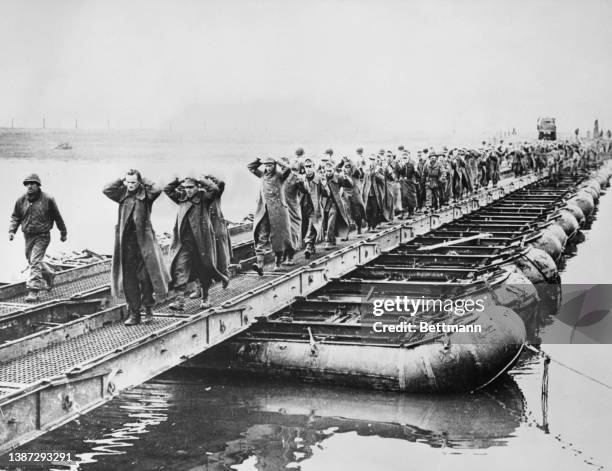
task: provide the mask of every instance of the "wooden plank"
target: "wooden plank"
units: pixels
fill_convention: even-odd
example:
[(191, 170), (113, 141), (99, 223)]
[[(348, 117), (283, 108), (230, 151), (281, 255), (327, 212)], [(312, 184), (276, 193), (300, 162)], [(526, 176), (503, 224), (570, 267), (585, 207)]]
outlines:
[(491, 238), (493, 234), (487, 233), (483, 233), (475, 235), (440, 243), (434, 245), (430, 245), (419, 247), (416, 251), (428, 251), (460, 244), (466, 242), (479, 239), (484, 239)]

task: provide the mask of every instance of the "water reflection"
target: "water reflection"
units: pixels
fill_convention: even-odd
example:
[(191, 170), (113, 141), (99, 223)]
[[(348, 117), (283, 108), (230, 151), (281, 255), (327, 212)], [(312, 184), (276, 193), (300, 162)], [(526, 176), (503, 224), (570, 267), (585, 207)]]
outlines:
[[(82, 444), (76, 448), (77, 454), (77, 462), (70, 466), (60, 466), (53, 469), (66, 469), (75, 470), (82, 469), (83, 465), (98, 463), (106, 456), (125, 455), (142, 434), (148, 433), (152, 427), (157, 426), (166, 420), (172, 394), (162, 388), (154, 390), (144, 387), (133, 391), (126, 392), (115, 402), (108, 406), (104, 407), (104, 412), (98, 417), (85, 417), (76, 420), (60, 430), (60, 438), (64, 432), (68, 435), (63, 440), (75, 433), (82, 440)], [(100, 433), (100, 425), (113, 422), (117, 420), (121, 421), (130, 420), (118, 426), (105, 427), (102, 434), (99, 438), (89, 438), (91, 434), (95, 437)], [(62, 441), (62, 445), (48, 443), (44, 438), (40, 440), (51, 449), (58, 446), (67, 449), (66, 441)]]
[(36, 442), (36, 448), (62, 449), (69, 443), (78, 450), (79, 465), (55, 469), (158, 469), (186, 469), (209, 470), (236, 469), (286, 469), (304, 462), (332, 436), (351, 432), (359, 436), (401, 440), (427, 445), (432, 448), (461, 449), (481, 449), (504, 446), (524, 419), (524, 398), (516, 383), (510, 377), (490, 389), (475, 394), (419, 396), (294, 384), (275, 385), (251, 379), (212, 378), (198, 379), (184, 370), (174, 370), (155, 381), (121, 395), (112, 402), (71, 424), (43, 437)]

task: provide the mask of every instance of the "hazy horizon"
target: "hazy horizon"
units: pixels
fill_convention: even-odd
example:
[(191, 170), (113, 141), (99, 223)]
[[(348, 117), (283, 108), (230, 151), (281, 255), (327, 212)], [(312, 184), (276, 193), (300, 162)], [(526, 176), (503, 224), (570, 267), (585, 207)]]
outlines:
[(74, 129), (76, 119), (81, 129), (106, 129), (108, 119), (114, 129), (151, 129), (202, 130), (211, 135), (245, 137), (267, 135), (294, 140), (304, 136), (383, 139), (406, 134), (439, 135), (441, 130), (458, 135), (516, 129), (520, 133), (533, 133), (538, 116), (556, 116), (561, 133), (590, 129), (597, 117), (603, 130), (612, 128), (612, 89), (607, 83), (612, 64), (609, 52), (612, 41), (612, 2), (593, 0), (582, 2), (563, 0), (517, 1), (387, 0), (380, 2), (362, 0), (276, 1), (165, 1), (27, 0), (19, 2), (0, 0), (4, 10), (0, 23), (0, 55), (4, 65), (0, 81), (0, 127), (37, 128), (45, 117), (47, 128)]

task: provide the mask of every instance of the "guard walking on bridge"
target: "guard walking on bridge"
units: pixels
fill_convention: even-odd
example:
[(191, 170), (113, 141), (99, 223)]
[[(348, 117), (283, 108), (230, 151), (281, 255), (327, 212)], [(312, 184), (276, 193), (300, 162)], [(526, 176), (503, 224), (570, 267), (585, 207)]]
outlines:
[(109, 199), (119, 203), (118, 222), (115, 231), (115, 243), (112, 264), (112, 291), (114, 296), (125, 297), (129, 308), (129, 315), (125, 322), (126, 325), (135, 325), (141, 323), (141, 306), (145, 306), (145, 317), (142, 323), (147, 323), (153, 320), (152, 308), (155, 303), (154, 293), (159, 300), (166, 298), (170, 278), (163, 261), (162, 255), (151, 224), (151, 212), (153, 203), (161, 193), (161, 188), (142, 177), (138, 170), (130, 169), (123, 179), (118, 179), (105, 186), (103, 192)]
[(54, 199), (51, 195), (41, 191), (41, 181), (38, 175), (32, 174), (23, 180), (23, 184), (26, 188), (26, 194), (17, 199), (11, 218), (9, 229), (9, 240), (12, 241), (19, 226), (21, 225), (25, 241), (25, 252), (29, 265), (30, 273), (26, 285), (28, 292), (25, 302), (36, 302), (39, 298), (39, 291), (45, 288), (45, 281), (47, 290), (53, 289), (54, 274), (43, 261), (47, 248), (50, 242), (50, 232), (55, 222), (60, 232), (60, 240), (64, 243), (67, 239), (67, 232), (65, 224)]

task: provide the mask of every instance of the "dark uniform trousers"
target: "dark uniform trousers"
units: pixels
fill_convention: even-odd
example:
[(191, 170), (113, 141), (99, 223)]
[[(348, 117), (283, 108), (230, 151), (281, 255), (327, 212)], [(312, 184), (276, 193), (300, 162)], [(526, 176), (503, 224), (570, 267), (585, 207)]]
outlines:
[(306, 233), (304, 237), (304, 241), (306, 249), (313, 253), (315, 247), (315, 242), (317, 238), (317, 231), (313, 222), (309, 217)]
[(173, 274), (173, 283), (177, 291), (184, 291), (187, 284), (193, 276), (191, 274), (195, 272), (197, 278), (200, 282), (202, 290), (202, 298), (207, 300), (212, 281), (211, 274), (208, 274), (202, 265), (198, 247), (190, 225), (185, 216), (180, 233), (181, 241), (181, 247), (174, 261)]
[(29, 290), (38, 291), (46, 287), (46, 281), (48, 284), (53, 273), (43, 260), (50, 241), (50, 233), (46, 232), (39, 234), (32, 234), (24, 233), (25, 243), (25, 254), (29, 264), (30, 270), (30, 275), (26, 285)]
[(374, 229), (377, 225), (380, 220), (381, 208), (379, 207), (377, 198), (372, 190), (369, 194), (366, 209), (366, 215), (367, 223), (370, 229)]
[(427, 187), (427, 206), (435, 210), (439, 209), (440, 203), (440, 190), (437, 186), (435, 187)]
[(130, 311), (135, 313), (140, 312), (141, 306), (152, 307), (155, 303), (153, 295), (153, 288), (151, 280), (146, 268), (138, 242), (135, 227), (131, 217), (124, 231), (122, 249), (123, 285), (125, 298), (129, 307)]

